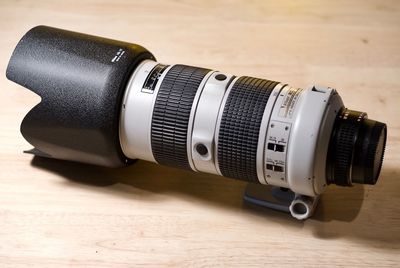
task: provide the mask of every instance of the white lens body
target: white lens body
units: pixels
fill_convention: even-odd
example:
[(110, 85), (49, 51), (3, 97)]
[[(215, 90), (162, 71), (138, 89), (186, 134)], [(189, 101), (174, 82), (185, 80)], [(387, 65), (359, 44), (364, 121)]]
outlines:
[[(322, 193), (327, 185), (325, 172), (328, 146), (336, 115), (343, 106), (342, 100), (334, 89), (316, 86), (312, 86), (304, 90), (279, 83), (273, 89), (266, 104), (259, 131), (256, 162), (257, 168), (257, 176), (260, 183), (289, 188), (295, 193), (310, 196), (316, 196)], [(187, 132), (187, 153), (191, 169), (195, 171), (221, 175), (218, 160), (218, 139), (222, 115), (229, 94), (237, 79), (232, 75), (214, 71), (210, 71), (203, 79), (197, 91), (192, 105)], [(161, 68), (157, 62), (146, 60), (139, 65), (131, 76), (126, 89), (121, 110), (120, 123), (120, 141), (123, 152), (129, 159), (140, 159), (156, 162), (152, 151), (151, 138), (152, 116), (157, 94), (165, 76), (172, 66)], [(151, 87), (149, 90), (149, 78)]]
[[(218, 116), (220, 113), (221, 104), (230, 81), (234, 77), (231, 75), (224, 75), (227, 77), (222, 82), (216, 78), (219, 72), (213, 72), (205, 84), (195, 110), (193, 121), (193, 127), (190, 142), (190, 149), (196, 171), (197, 171), (221, 175), (217, 168), (216, 161), (217, 159), (215, 141), (215, 134), (217, 130), (217, 126)], [(204, 145), (207, 149), (207, 153), (203, 155), (196, 150), (196, 146), (200, 144)]]
[[(157, 83), (154, 91), (143, 90), (143, 86), (151, 71), (158, 63), (150, 60), (144, 60), (136, 69), (129, 81), (124, 95), (120, 119), (120, 137), (121, 147), (124, 153), (128, 158), (135, 159), (140, 159), (153, 162), (156, 162), (151, 149), (151, 123), (154, 105), (158, 90), (161, 83)], [(168, 67), (161, 75), (159, 79), (160, 81), (164, 77), (168, 70)]]

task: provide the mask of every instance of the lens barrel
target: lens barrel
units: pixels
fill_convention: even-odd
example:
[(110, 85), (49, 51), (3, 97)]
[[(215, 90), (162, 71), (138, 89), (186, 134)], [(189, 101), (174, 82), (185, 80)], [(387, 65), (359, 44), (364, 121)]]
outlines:
[[(218, 167), (223, 176), (258, 183), (256, 159), (261, 122), (270, 94), (279, 82), (244, 76), (238, 78), (233, 84), (222, 110), (217, 146)], [(193, 109), (195, 97), (203, 80), (211, 70), (207, 69), (183, 65), (174, 65), (168, 71), (161, 83), (154, 105), (151, 127), (151, 142), (152, 152), (157, 163), (173, 167), (191, 170), (188, 157), (188, 132), (190, 121), (190, 114)], [(196, 151), (200, 153), (208, 149), (197, 144)]]
[(345, 108), (340, 111), (337, 116), (331, 138), (328, 152), (327, 173), (327, 182), (343, 186), (350, 186), (354, 183), (367, 184), (376, 184), (382, 165), (386, 141), (387, 131), (386, 124), (376, 121), (368, 119), (366, 113), (350, 110)]

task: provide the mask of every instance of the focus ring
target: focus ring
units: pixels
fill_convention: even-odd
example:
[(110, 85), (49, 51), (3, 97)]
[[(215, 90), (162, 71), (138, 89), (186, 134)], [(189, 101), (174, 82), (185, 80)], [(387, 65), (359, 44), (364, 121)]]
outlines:
[(151, 142), (153, 155), (156, 161), (160, 164), (185, 169), (191, 169), (188, 161), (187, 150), (187, 136), (189, 120), (193, 102), (197, 91), (203, 79), (210, 70), (206, 69), (182, 65), (174, 65), (165, 76), (160, 86), (155, 103), (152, 120), (151, 131)]
[(226, 102), (221, 120), (218, 138), (218, 163), (220, 171), (223, 176), (254, 182), (259, 182), (257, 175), (257, 162), (256, 164), (258, 142), (261, 122), (267, 102), (272, 91), (278, 82), (249, 77), (240, 77), (233, 86), (226, 101)]

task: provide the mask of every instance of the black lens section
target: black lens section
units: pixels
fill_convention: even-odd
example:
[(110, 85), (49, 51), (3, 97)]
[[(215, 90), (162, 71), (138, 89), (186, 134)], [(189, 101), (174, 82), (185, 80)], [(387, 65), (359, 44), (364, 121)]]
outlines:
[(349, 186), (353, 183), (370, 184), (376, 184), (382, 165), (387, 133), (386, 126), (384, 123), (368, 119), (366, 113), (344, 109), (338, 113), (330, 141), (327, 164), (327, 178), (328, 182), (343, 186)]

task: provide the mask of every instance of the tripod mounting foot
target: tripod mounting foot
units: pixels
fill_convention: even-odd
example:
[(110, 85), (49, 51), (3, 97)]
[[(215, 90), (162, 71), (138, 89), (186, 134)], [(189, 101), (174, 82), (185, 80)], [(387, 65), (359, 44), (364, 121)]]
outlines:
[(314, 212), (318, 202), (319, 196), (312, 197), (299, 194), (295, 193), (289, 189), (285, 188), (272, 186), (268, 185), (261, 185), (257, 184), (249, 183), (246, 188), (245, 193), (243, 197), (244, 201), (252, 204), (276, 210), (284, 212), (289, 213), (295, 218), (299, 220), (304, 220), (312, 216)]

